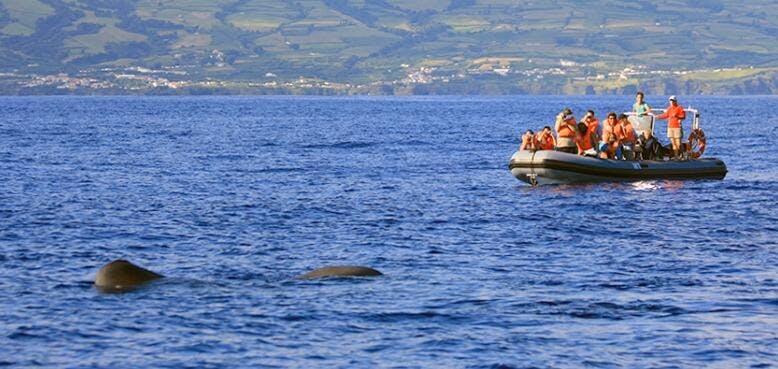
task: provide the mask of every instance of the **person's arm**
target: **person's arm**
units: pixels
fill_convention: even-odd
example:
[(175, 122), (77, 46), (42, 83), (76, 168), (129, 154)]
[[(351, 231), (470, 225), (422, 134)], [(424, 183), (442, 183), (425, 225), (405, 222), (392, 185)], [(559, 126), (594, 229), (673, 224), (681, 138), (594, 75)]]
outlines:
[(625, 139), (626, 137), (626, 129), (623, 123), (619, 122), (621, 123), (617, 126), (617, 132), (616, 136), (619, 141), (621, 141)]
[(574, 119), (570, 122), (565, 123), (572, 132), (576, 132), (577, 130), (577, 126)]
[(646, 110), (645, 114), (647, 115), (651, 115), (652, 113), (650, 105), (649, 106), (646, 102), (645, 107), (646, 105)]
[(666, 111), (661, 114), (657, 116), (656, 115), (656, 119), (666, 119), (670, 116), (668, 114), (670, 110), (671, 109), (667, 109)]

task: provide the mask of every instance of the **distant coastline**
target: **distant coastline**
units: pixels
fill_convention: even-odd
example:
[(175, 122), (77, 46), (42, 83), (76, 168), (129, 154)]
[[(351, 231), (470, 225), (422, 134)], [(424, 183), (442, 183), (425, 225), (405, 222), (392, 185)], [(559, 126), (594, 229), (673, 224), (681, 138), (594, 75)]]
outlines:
[(650, 94), (738, 95), (778, 95), (778, 61), (774, 45), (778, 24), (773, 7), (755, 2), (709, 0), (612, 2), (604, 1), (509, 2), (492, 0), (374, 1), (316, 0), (304, 2), (269, 1), (185, 2), (156, 1), (104, 1), (0, 0), (0, 95), (280, 95), (507, 95), (528, 94), (583, 95), (633, 94), (638, 89)]
[(0, 73), (0, 95), (12, 96), (27, 95), (303, 95), (330, 96), (371, 95), (400, 96), (429, 95), (610, 95), (631, 94), (639, 90), (652, 94), (721, 95), (778, 95), (778, 71), (771, 69), (744, 69), (690, 71), (678, 73), (664, 72), (653, 78), (643, 78), (622, 73), (592, 77), (570, 76), (550, 73), (531, 76), (518, 73), (511, 75), (496, 72), (467, 75), (451, 75), (435, 74), (433, 70), (413, 71), (403, 79), (387, 81), (375, 81), (360, 83), (339, 82), (303, 77), (292, 79), (261, 78), (256, 80), (202, 80), (178, 78), (172, 79), (165, 73), (135, 73), (129, 72), (93, 75), (81, 73), (33, 74)]

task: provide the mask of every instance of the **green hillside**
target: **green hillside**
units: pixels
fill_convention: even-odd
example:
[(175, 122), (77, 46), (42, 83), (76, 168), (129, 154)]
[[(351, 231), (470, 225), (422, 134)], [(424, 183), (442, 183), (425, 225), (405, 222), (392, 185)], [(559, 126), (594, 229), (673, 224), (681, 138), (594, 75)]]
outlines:
[(778, 2), (773, 0), (735, 1), (721, 0), (609, 1), (407, 0), (0, 0), (0, 88), (2, 93), (302, 93), (326, 94), (531, 93), (627, 93), (639, 88), (652, 93), (778, 93)]

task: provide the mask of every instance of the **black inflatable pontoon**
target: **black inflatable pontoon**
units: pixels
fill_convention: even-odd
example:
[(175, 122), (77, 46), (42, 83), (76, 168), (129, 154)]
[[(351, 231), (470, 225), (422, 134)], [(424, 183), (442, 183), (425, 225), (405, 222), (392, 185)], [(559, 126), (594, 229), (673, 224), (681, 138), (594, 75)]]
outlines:
[(517, 151), (510, 160), (509, 168), (513, 176), (520, 180), (533, 185), (544, 184), (631, 181), (666, 179), (686, 180), (691, 179), (723, 179), (728, 171), (723, 161), (715, 158), (706, 158), (694, 160), (678, 161), (631, 161), (606, 159), (575, 155), (552, 150), (530, 151)]

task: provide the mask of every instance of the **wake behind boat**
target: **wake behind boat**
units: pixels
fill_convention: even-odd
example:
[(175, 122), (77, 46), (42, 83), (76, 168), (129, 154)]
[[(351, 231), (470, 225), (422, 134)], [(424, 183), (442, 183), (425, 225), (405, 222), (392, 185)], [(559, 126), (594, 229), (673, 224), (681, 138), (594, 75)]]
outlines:
[[(715, 158), (701, 158), (705, 145), (704, 134), (699, 126), (699, 113), (693, 109), (684, 109), (693, 116), (693, 133), (685, 144), (684, 160), (621, 160), (579, 155), (552, 150), (519, 150), (512, 155), (509, 164), (509, 168), (513, 176), (522, 181), (532, 185), (576, 183), (636, 181), (665, 179), (678, 180), (707, 179), (724, 179), (728, 169), (722, 160)], [(653, 131), (655, 117), (649, 116), (638, 117), (633, 115), (628, 118), (640, 129)]]

